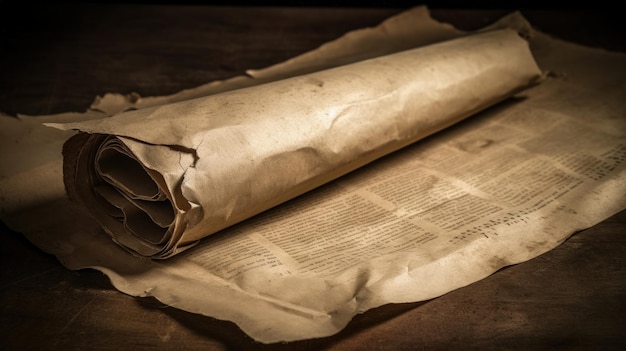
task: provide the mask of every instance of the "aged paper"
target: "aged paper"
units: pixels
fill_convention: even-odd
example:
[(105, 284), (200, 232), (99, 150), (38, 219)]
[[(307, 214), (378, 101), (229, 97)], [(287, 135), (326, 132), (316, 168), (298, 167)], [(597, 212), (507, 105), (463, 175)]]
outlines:
[(523, 89), (541, 76), (525, 41), (513, 30), (505, 29), (483, 33), (275, 82), (182, 102), (127, 112), (110, 118), (54, 126), (84, 131), (69, 142), (64, 152), (67, 190), (72, 197), (89, 209), (115, 241), (137, 254), (154, 258), (166, 258), (187, 248), (198, 240), (330, 181), (380, 157), (447, 127)]
[[(575, 231), (592, 225), (626, 207), (625, 140), (626, 129), (624, 92), (626, 55), (579, 47), (553, 39), (531, 30), (520, 16), (507, 17), (495, 27), (511, 26), (530, 35), (531, 48), (541, 68), (551, 72), (546, 80), (516, 97), (434, 136), (392, 154), (310, 192), (212, 236), (195, 247), (168, 260), (139, 260), (111, 242), (80, 207), (59, 196), (39, 201), (26, 200), (8, 212), (3, 199), (3, 220), (73, 269), (91, 267), (104, 271), (119, 290), (136, 296), (152, 296), (175, 307), (235, 322), (252, 337), (265, 343), (326, 336), (340, 331), (356, 313), (387, 303), (415, 301), (432, 298), (485, 277), (503, 266), (521, 262), (555, 247)], [(38, 165), (59, 171), (60, 161), (44, 157)], [(35, 153), (40, 146), (26, 137), (24, 149)], [(26, 177), (36, 170), (27, 167), (18, 174)], [(65, 140), (66, 136), (59, 135), (50, 141)], [(60, 171), (53, 180), (60, 184)], [(408, 25), (424, 19), (417, 16)]]

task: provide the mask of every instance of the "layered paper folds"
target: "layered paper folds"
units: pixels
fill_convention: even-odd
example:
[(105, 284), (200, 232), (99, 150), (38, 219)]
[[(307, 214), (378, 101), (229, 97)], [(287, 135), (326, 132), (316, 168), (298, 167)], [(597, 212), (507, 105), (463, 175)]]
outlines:
[(445, 128), (518, 92), (536, 81), (541, 74), (526, 43), (515, 31), (506, 29), (482, 33), (305, 75), (192, 100), (127, 112), (108, 118), (84, 122), (54, 125), (63, 129), (76, 129), (82, 132), (67, 142), (64, 148), (65, 185), (70, 196), (85, 206), (113, 240), (137, 255), (155, 258), (169, 257), (191, 246), (203, 238), (339, 177), (378, 158)]

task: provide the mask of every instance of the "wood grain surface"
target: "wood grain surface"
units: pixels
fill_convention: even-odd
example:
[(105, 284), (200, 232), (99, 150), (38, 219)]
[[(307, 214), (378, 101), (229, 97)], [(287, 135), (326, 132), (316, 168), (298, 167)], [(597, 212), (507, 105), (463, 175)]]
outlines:
[[(93, 270), (69, 271), (20, 235), (2, 225), (0, 240), (0, 350), (446, 350), (450, 349), (511, 350), (562, 349), (574, 350), (605, 349), (624, 350), (626, 338), (626, 210), (591, 228), (577, 233), (559, 247), (525, 263), (506, 268), (481, 281), (427, 302), (383, 306), (359, 316), (342, 332), (332, 337), (284, 344), (263, 345), (254, 342), (231, 323), (172, 309), (151, 298), (135, 298), (116, 291), (103, 274)], [(144, 5), (17, 5), (0, 3), (0, 110), (7, 113), (42, 114), (85, 110), (95, 97), (107, 92), (138, 93), (144, 96), (169, 94), (213, 80), (240, 74), (246, 69), (265, 67), (316, 47), (350, 30), (373, 25), (403, 9), (377, 8), (305, 8)], [(615, 12), (541, 10), (522, 10), (533, 24), (546, 32), (589, 45), (625, 51), (624, 26)], [(470, 30), (495, 20), (508, 10), (440, 10), (432, 10), (435, 17)]]

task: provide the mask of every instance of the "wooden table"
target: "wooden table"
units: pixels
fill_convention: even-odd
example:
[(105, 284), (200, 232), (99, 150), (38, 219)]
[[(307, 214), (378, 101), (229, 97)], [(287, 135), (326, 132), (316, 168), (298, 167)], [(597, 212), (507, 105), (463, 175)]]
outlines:
[[(151, 298), (133, 298), (115, 290), (104, 275), (93, 270), (69, 271), (18, 234), (3, 226), (0, 241), (0, 350), (253, 350), (297, 350), (528, 349), (623, 349), (626, 337), (626, 210), (589, 229), (576, 234), (559, 247), (524, 264), (506, 268), (479, 282), (428, 302), (384, 306), (356, 317), (346, 329), (334, 337), (286, 344), (264, 345), (255, 343), (231, 323), (172, 309)], [(375, 24), (402, 9), (256, 8), (236, 8), (191, 6), (65, 5), (14, 6), (0, 3), (0, 110), (7, 113), (44, 114), (68, 111), (84, 111), (96, 95), (112, 92), (137, 92), (144, 96), (163, 95), (242, 73), (245, 69), (264, 67), (311, 49), (350, 30)], [(523, 11), (533, 24), (544, 31), (586, 44), (626, 51), (623, 22), (612, 12), (534, 11)], [(433, 10), (434, 16), (467, 29), (479, 28), (509, 11), (503, 10), (443, 10)]]

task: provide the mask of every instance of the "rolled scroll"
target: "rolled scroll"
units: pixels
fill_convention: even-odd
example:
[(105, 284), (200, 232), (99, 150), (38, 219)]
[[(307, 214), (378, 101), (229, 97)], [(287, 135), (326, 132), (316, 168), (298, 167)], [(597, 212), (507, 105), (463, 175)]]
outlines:
[(526, 42), (510, 29), (485, 33), (364, 61), (306, 75), (178, 103), (132, 111), (101, 120), (56, 125), (64, 129), (78, 129), (80, 133), (68, 140), (64, 148), (65, 185), (69, 195), (87, 208), (113, 240), (135, 254), (152, 258), (167, 258), (191, 246), (198, 240), (339, 177), (382, 156), (447, 127), (521, 90), (536, 81), (540, 73)]

